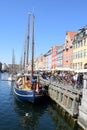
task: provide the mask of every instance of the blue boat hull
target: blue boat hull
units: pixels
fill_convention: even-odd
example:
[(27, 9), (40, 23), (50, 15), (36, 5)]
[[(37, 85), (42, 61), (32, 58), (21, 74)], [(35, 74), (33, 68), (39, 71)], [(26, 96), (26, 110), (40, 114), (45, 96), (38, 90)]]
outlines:
[(18, 89), (15, 85), (14, 88), (14, 94), (16, 97), (16, 98), (20, 100), (29, 102), (34, 103), (35, 101), (35, 91), (33, 90), (29, 91)]

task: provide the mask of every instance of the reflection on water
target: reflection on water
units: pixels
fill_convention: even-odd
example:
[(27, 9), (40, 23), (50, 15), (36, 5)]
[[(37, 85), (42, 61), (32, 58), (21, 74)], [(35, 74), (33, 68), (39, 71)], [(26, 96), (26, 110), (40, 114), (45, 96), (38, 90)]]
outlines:
[(47, 113), (47, 104), (34, 104), (28, 103), (20, 102), (16, 100), (15, 101), (15, 111), (21, 118), (21, 124), (23, 128), (36, 130), (37, 128), (38, 130), (39, 121), (41, 117), (45, 114), (46, 111)]
[(8, 85), (11, 87), (13, 87), (14, 83), (14, 81), (8, 81)]
[(0, 73), (0, 81), (1, 79), (1, 71)]
[(1, 73), (1, 79), (4, 80), (8, 78), (9, 74), (5, 72), (6, 73)]
[(58, 110), (56, 105), (52, 104), (54, 105), (50, 105), (48, 108), (48, 111), (50, 114), (56, 125), (56, 130), (74, 130), (72, 129), (71, 128), (64, 118), (60, 116), (62, 115), (60, 113), (59, 114), (57, 110)]
[[(49, 99), (45, 98), (42, 102), (34, 104), (29, 103), (21, 102), (15, 99), (13, 92), (13, 90), (14, 82), (2, 81), (0, 81), (0, 130), (72, 130), (72, 129), (66, 121), (67, 120), (63, 119), (61, 115), (59, 114), (57, 108), (56, 110), (56, 105), (51, 101)], [(2, 78), (2, 75), (1, 76)]]
[(49, 130), (47, 129), (54, 130), (73, 130), (63, 117), (59, 114), (56, 108), (56, 105), (53, 105), (52, 101), (50, 105), (49, 103), (47, 104), (48, 103), (44, 104), (37, 104), (39, 105), (35, 104), (35, 105), (33, 104), (20, 102), (16, 100), (15, 101), (15, 112), (20, 116), (21, 120), (21, 127), (24, 128), (25, 128), (25, 130), (31, 129), (32, 130), (45, 130), (43, 129)]

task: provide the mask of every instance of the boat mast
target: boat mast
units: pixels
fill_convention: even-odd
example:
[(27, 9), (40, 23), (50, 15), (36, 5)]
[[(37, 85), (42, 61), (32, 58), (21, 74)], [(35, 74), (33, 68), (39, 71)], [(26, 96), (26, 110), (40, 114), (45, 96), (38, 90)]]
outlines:
[(26, 50), (26, 41), (25, 39), (24, 50), (24, 56), (23, 67), (25, 73), (25, 69), (26, 65), (25, 67), (25, 62)]
[(33, 13), (32, 18), (32, 60), (31, 69), (31, 73), (32, 71), (31, 75), (33, 78), (33, 72), (34, 74), (33, 70), (34, 72), (34, 19), (35, 17)]
[(29, 57), (29, 44), (30, 32), (30, 12), (28, 15), (28, 29), (27, 42), (27, 46), (26, 50), (27, 48), (26, 57), (26, 65), (28, 65)]
[(14, 49), (13, 47), (12, 58), (12, 68), (11, 72), (12, 74), (15, 69), (14, 65), (15, 67), (15, 57), (14, 53)]

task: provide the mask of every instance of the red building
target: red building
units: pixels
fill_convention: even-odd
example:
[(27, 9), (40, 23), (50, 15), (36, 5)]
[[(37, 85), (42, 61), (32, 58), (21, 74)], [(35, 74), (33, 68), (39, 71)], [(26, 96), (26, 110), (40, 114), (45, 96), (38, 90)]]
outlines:
[(57, 51), (59, 46), (54, 46), (52, 49), (52, 69), (55, 69), (57, 66)]

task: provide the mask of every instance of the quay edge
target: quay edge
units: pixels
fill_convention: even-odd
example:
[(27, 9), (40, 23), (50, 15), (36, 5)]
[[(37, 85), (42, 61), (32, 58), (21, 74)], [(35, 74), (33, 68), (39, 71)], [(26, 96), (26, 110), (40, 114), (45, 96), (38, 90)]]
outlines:
[(42, 82), (42, 78), (41, 81), (41, 83), (48, 86), (48, 94), (51, 99), (57, 104), (59, 112), (60, 110), (62, 114), (65, 117), (72, 127), (73, 128), (74, 128), (78, 127), (79, 129), (80, 130), (87, 130), (87, 124), (86, 126), (87, 122), (87, 74), (85, 75), (84, 73), (84, 79), (83, 83), (84, 83), (82, 91), (79, 92), (79, 90), (75, 92), (75, 90), (73, 91), (66, 88), (68, 87), (63, 87), (62, 85), (62, 88), (59, 84), (51, 82), (44, 80)]

